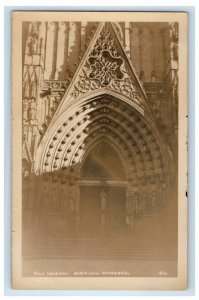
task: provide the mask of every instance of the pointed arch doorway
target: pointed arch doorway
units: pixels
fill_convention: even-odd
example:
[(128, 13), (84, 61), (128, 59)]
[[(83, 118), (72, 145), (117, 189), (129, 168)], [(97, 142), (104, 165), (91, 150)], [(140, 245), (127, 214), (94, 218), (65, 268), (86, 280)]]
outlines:
[(126, 226), (126, 192), (127, 182), (125, 169), (123, 160), (120, 154), (113, 144), (112, 145), (105, 137), (96, 143), (88, 150), (82, 163), (81, 176), (81, 180), (79, 181), (80, 191), (80, 234), (85, 237), (112, 236), (116, 236), (125, 230)]
[[(143, 115), (128, 103), (112, 95), (105, 93), (84, 99), (75, 103), (70, 115), (63, 114), (52, 126), (46, 134), (39, 150), (36, 168), (49, 175), (48, 203), (53, 198), (55, 186), (60, 194), (59, 201), (55, 202), (61, 209), (60, 214), (64, 216), (64, 234), (71, 236), (72, 235), (95, 236), (102, 234), (109, 234), (120, 233), (125, 227), (129, 235), (135, 229), (139, 220), (153, 216), (166, 206), (168, 201), (169, 183), (168, 168), (171, 162), (168, 150), (155, 125), (147, 114)], [(56, 228), (57, 220), (57, 212), (51, 217), (49, 223)], [(52, 174), (57, 175), (57, 184), (51, 185)], [(104, 197), (105, 209), (101, 208)]]

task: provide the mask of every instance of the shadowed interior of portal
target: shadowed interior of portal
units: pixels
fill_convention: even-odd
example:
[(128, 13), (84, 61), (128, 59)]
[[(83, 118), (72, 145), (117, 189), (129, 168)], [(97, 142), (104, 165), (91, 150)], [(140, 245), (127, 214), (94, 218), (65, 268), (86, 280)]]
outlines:
[(123, 166), (118, 154), (114, 148), (105, 140), (107, 139), (103, 139), (91, 150), (89, 154), (86, 158), (83, 165), (82, 176), (86, 178), (117, 179), (125, 179), (125, 174)]
[(113, 235), (118, 233), (124, 231), (126, 223), (125, 187), (126, 179), (124, 168), (116, 150), (105, 140), (103, 140), (93, 147), (84, 161), (82, 171), (82, 177), (84, 180), (84, 184), (80, 189), (80, 222), (81, 234), (84, 236), (95, 236), (100, 234)]

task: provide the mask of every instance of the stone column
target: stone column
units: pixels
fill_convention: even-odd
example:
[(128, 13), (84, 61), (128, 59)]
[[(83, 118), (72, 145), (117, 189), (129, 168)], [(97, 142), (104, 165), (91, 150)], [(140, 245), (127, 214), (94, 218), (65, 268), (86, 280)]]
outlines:
[(25, 54), (31, 55), (31, 49), (30, 45), (31, 47), (30, 41), (31, 43), (31, 33), (33, 25), (31, 21), (28, 26), (28, 32), (26, 37), (25, 50)]
[(75, 223), (76, 229), (77, 234), (79, 231), (80, 217), (79, 212), (80, 214), (80, 191), (79, 187), (77, 183), (77, 180), (74, 187), (75, 189), (75, 208), (76, 218), (75, 222), (76, 224)]
[(106, 212), (107, 196), (105, 190), (102, 188), (100, 192), (100, 204), (101, 216), (100, 225), (101, 233), (103, 233), (105, 229), (106, 219)]
[(136, 217), (139, 213), (139, 194), (137, 190), (133, 192), (135, 193), (132, 195), (134, 195), (133, 199), (135, 207), (135, 215)]
[(70, 67), (73, 66), (73, 65), (75, 62), (74, 58), (73, 58), (75, 50), (74, 52), (74, 50), (76, 39), (76, 23), (74, 22), (70, 22), (69, 25), (69, 34), (68, 49), (69, 61)]
[(53, 64), (54, 48), (54, 44), (55, 26), (55, 22), (48, 22), (47, 33), (46, 50), (45, 66), (44, 79), (52, 79)]
[[(39, 25), (39, 43), (38, 54), (42, 54), (41, 55), (44, 60), (45, 52), (45, 48), (46, 32), (46, 24), (45, 22), (41, 22)], [(41, 60), (40, 63), (42, 66), (43, 69), (43, 60)]]
[(80, 22), (70, 22), (69, 32), (68, 51), (69, 70), (69, 73), (70, 77), (74, 75), (74, 73), (77, 68), (79, 63), (79, 59), (81, 43), (81, 31)]
[(126, 191), (126, 225), (128, 229), (130, 226), (130, 213), (131, 199), (131, 195), (129, 187), (128, 187)]
[(35, 227), (37, 227), (39, 223), (38, 208), (38, 204), (36, 200), (37, 200), (36, 189), (35, 190), (36, 185), (35, 184), (36, 178), (34, 174), (35, 173), (31, 173), (29, 177), (29, 187), (28, 204), (28, 208), (29, 220), (29, 224), (31, 224)]
[(133, 22), (131, 25), (131, 30), (130, 34), (131, 38), (131, 58), (132, 62), (135, 67), (137, 75), (141, 74), (140, 73), (141, 68), (140, 61), (140, 55), (139, 42), (140, 44), (139, 37), (139, 29)]
[(152, 27), (149, 31), (150, 41), (150, 52), (151, 56), (150, 54), (151, 66), (151, 82), (155, 83), (156, 81), (155, 65), (154, 51), (153, 36), (153, 31)]
[(151, 209), (152, 213), (156, 213), (157, 209), (157, 194), (153, 187), (152, 186), (152, 190), (150, 192), (150, 201)]
[(163, 42), (161, 33), (160, 29), (155, 26), (153, 26), (153, 33), (151, 37), (152, 37), (152, 43), (153, 47), (154, 59), (153, 64), (154, 64), (152, 72), (153, 70), (155, 73), (155, 78), (156, 82), (160, 82), (163, 80), (164, 68), (164, 63), (163, 46)]
[(134, 206), (133, 191), (131, 183), (129, 183), (129, 185), (126, 191), (126, 222), (127, 228), (132, 229), (134, 226)]
[(129, 22), (125, 22), (125, 48), (127, 56), (130, 58), (130, 24)]
[(140, 67), (140, 73), (139, 77), (140, 79), (142, 84), (143, 84), (145, 80), (145, 76), (143, 62), (143, 30), (140, 28), (138, 32), (139, 38), (139, 51)]
[(141, 56), (143, 69), (145, 77), (146, 78), (144, 78), (146, 82), (150, 82), (151, 80), (151, 72), (154, 71), (152, 65), (152, 60), (151, 58), (152, 54), (151, 52), (153, 51), (151, 47), (151, 41), (150, 30), (147, 28), (143, 28), (142, 31), (142, 42), (141, 40), (142, 46), (142, 52)]
[(81, 49), (83, 50), (85, 46), (86, 40), (86, 30), (87, 22), (82, 22), (81, 25)]
[(29, 102), (28, 98), (24, 97), (23, 100), (23, 122), (26, 123), (28, 122), (28, 114)]
[(66, 23), (64, 22), (59, 22), (58, 33), (57, 51), (56, 69), (55, 76), (55, 80), (60, 80), (60, 78), (64, 70), (63, 70), (65, 55), (65, 43), (66, 27)]
[(65, 216), (65, 230), (67, 234), (69, 223), (69, 213), (70, 215), (69, 206), (69, 200), (70, 202), (69, 195), (69, 181), (67, 176), (65, 173), (65, 178), (66, 180), (64, 184), (64, 186), (63, 193), (64, 191), (63, 199), (64, 197), (63, 202), (63, 209)]

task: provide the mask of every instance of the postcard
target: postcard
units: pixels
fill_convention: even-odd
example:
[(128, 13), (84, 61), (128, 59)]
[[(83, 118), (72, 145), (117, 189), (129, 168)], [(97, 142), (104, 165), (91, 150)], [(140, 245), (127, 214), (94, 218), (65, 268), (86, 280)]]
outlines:
[(171, 12), (74, 12), (17, 11), (12, 13), (12, 284), (15, 289), (109, 290), (181, 290), (187, 288), (187, 92), (187, 14)]

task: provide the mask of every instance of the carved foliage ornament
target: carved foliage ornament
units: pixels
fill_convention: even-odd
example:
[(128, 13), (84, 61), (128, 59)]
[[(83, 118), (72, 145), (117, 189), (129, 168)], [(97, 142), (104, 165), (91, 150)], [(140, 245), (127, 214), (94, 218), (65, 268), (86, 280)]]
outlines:
[(109, 51), (102, 51), (100, 55), (97, 57), (91, 57), (88, 59), (90, 66), (90, 70), (89, 77), (90, 79), (99, 80), (99, 83), (101, 83), (101, 86), (108, 86), (110, 83), (112, 79), (122, 79), (124, 76), (120, 69), (123, 62), (122, 58), (112, 57)]
[(104, 88), (112, 89), (118, 92), (127, 96), (133, 100), (140, 104), (140, 100), (133, 80), (130, 75), (127, 67), (124, 60), (119, 53), (114, 41), (108, 28), (106, 24), (102, 30), (99, 37), (96, 42), (93, 49), (90, 54), (78, 77), (73, 89), (72, 96), (75, 98), (92, 90), (100, 88)]

